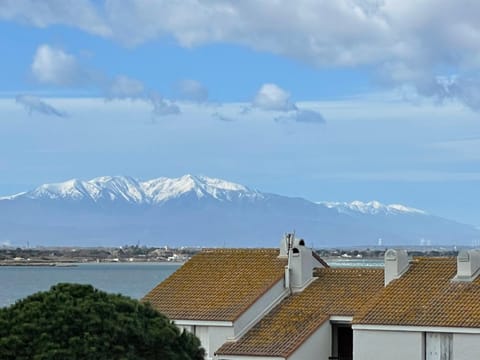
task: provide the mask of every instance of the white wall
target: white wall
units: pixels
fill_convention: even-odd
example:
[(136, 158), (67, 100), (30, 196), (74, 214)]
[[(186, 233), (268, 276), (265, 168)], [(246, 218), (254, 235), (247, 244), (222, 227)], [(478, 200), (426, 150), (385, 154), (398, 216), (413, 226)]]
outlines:
[(480, 334), (453, 334), (453, 358), (456, 360), (471, 360), (480, 358)]
[(327, 360), (331, 354), (332, 345), (331, 344), (331, 335), (332, 331), (330, 322), (326, 321), (287, 359), (292, 360)]
[(234, 331), (233, 327), (221, 327), (209, 326), (208, 329), (209, 344), (208, 345), (207, 353), (206, 359), (210, 359), (214, 357), (214, 353), (226, 342), (227, 338), (230, 338), (234, 336)]
[(354, 329), (353, 334), (353, 360), (368, 360), (377, 359), (400, 360), (424, 360), (424, 349), (423, 332), (390, 331), (362, 330)]
[(288, 295), (288, 290), (284, 288), (284, 280), (283, 278), (279, 281), (264, 294), (246, 311), (234, 322), (234, 335), (237, 340), (240, 337), (264, 316), (266, 312), (270, 311), (273, 307), (279, 303), (282, 299)]
[(195, 326), (194, 329), (194, 333), (198, 338), (200, 341), (202, 346), (205, 350), (206, 352), (206, 356), (204, 357), (208, 358), (211, 357), (210, 344), (210, 331), (209, 331), (211, 327), (207, 326)]

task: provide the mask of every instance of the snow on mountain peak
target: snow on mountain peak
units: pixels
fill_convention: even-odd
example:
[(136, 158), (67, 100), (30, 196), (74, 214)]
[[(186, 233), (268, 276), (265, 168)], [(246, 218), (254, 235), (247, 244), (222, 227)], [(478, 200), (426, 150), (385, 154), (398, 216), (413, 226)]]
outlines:
[(365, 202), (359, 201), (353, 201), (349, 203), (347, 202), (320, 202), (318, 203), (330, 208), (335, 209), (339, 212), (346, 213), (378, 214), (382, 213), (385, 214), (426, 214), (425, 211), (410, 207), (405, 206), (400, 204), (394, 204), (386, 205), (376, 201)]
[[(188, 174), (177, 178), (162, 177), (144, 181), (140, 181), (131, 177), (123, 176), (107, 176), (97, 177), (87, 181), (72, 179), (60, 183), (44, 184), (31, 191), (5, 197), (0, 197), (0, 200), (12, 200), (20, 198), (30, 199), (75, 200), (84, 200), (96, 202), (105, 201), (122, 201), (133, 204), (161, 204), (169, 200), (190, 197), (201, 199), (210, 199), (229, 202), (236, 200), (245, 200), (250, 201), (264, 198), (268, 196), (239, 184), (215, 178)], [(398, 204), (385, 205), (377, 201), (364, 202), (359, 201), (351, 202), (320, 202), (317, 203), (340, 213), (353, 214), (426, 214), (424, 211)]]
[(76, 179), (72, 179), (61, 183), (44, 184), (40, 186), (32, 191), (25, 193), (25, 197), (29, 198), (50, 199), (56, 199), (69, 198), (75, 200), (81, 199), (89, 195), (88, 194), (82, 182)]
[(212, 197), (221, 201), (230, 201), (234, 198), (254, 198), (263, 196), (259, 193), (251, 190), (242, 185), (218, 179), (201, 176), (194, 176), (189, 174), (178, 178), (160, 178), (147, 181), (142, 183), (146, 194), (151, 198), (153, 203), (159, 203), (172, 198), (176, 198), (187, 193), (193, 193), (197, 198), (208, 197)]
[(124, 176), (104, 176), (85, 181), (73, 179), (60, 183), (44, 184), (31, 191), (22, 193), (12, 196), (0, 198), (2, 200), (19, 198), (40, 199), (57, 199), (80, 200), (84, 199), (96, 202), (102, 200), (123, 200), (131, 203), (146, 204), (157, 204), (187, 194), (193, 194), (198, 198), (210, 197), (220, 201), (231, 201), (236, 198), (245, 198), (252, 199), (264, 196), (260, 193), (253, 191), (242, 185), (218, 179), (188, 174), (178, 178), (169, 178), (163, 177), (141, 182), (133, 178)]

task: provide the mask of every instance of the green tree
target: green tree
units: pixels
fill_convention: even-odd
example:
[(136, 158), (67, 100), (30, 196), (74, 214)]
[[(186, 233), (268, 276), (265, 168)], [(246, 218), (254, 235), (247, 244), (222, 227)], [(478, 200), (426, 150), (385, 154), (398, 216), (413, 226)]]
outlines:
[(0, 359), (33, 359), (37, 360), (56, 359), (151, 359), (174, 360), (200, 360), (204, 358), (204, 352), (198, 339), (190, 333), (182, 332), (169, 320), (148, 305), (121, 295), (108, 294), (89, 285), (69, 284), (58, 284), (46, 292), (36, 293), (6, 308), (0, 308)]

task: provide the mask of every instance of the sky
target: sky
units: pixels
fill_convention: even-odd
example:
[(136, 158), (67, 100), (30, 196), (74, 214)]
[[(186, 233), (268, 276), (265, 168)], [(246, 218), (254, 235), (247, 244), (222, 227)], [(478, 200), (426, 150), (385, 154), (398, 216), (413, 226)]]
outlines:
[(105, 175), (126, 175), (141, 179), (181, 176), (188, 173), (232, 180), (262, 191), (302, 197), (315, 201), (376, 201), (402, 204), (480, 227), (480, 27), (480, 2), (465, 0), (244, 0), (240, 1), (200, 0), (0, 0), (0, 197), (31, 189), (43, 183), (58, 182), (73, 178), (87, 179)]

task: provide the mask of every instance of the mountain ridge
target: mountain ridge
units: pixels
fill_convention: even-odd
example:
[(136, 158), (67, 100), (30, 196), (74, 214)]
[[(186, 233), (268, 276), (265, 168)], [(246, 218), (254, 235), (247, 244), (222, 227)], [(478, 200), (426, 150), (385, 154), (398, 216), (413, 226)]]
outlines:
[(141, 242), (151, 244), (177, 246), (197, 246), (266, 247), (277, 246), (278, 240), (285, 231), (297, 230), (300, 235), (318, 246), (368, 246), (421, 245), (426, 243), (434, 245), (467, 245), (479, 243), (480, 231), (475, 227), (439, 217), (421, 210), (398, 204), (384, 205), (377, 201), (363, 202), (313, 202), (304, 198), (290, 197), (258, 191), (243, 185), (220, 179), (188, 174), (177, 178), (161, 177), (143, 181), (127, 176), (103, 176), (88, 180), (71, 179), (64, 182), (42, 185), (32, 190), (0, 198), (0, 243), (21, 244), (92, 246), (117, 246)]
[[(39, 199), (43, 198), (56, 199), (66, 199), (69, 194), (71, 200), (86, 198), (96, 201), (102, 198), (106, 190), (110, 196), (110, 200), (122, 199), (134, 203), (158, 204), (193, 190), (199, 198), (209, 195), (219, 200), (233, 201), (230, 192), (239, 192), (241, 196), (253, 198), (263, 198), (270, 194), (254, 190), (240, 184), (221, 179), (189, 174), (175, 178), (161, 177), (142, 181), (128, 176), (102, 176), (87, 180), (71, 179), (63, 182), (43, 184), (32, 190), (12, 195), (0, 197), (0, 201), (26, 197), (30, 199)], [(366, 214), (385, 213), (417, 213), (428, 214), (423, 210), (399, 204), (384, 204), (375, 200), (364, 202), (355, 200), (350, 202), (319, 201), (315, 203), (329, 208), (333, 208), (340, 212), (357, 212)], [(219, 191), (224, 191), (221, 197)]]
[(72, 200), (89, 199), (95, 202), (106, 198), (112, 200), (122, 199), (132, 203), (146, 203), (157, 204), (193, 191), (199, 197), (210, 196), (221, 201), (232, 200), (229, 196), (232, 192), (236, 192), (239, 196), (254, 197), (261, 196), (259, 192), (250, 189), (242, 185), (210, 177), (187, 174), (181, 177), (173, 178), (161, 177), (143, 181), (127, 176), (103, 176), (84, 181), (77, 179), (71, 179), (63, 182), (44, 184), (32, 190), (8, 196), (0, 197), (0, 200), (11, 200), (20, 198), (39, 199), (68, 199)]

